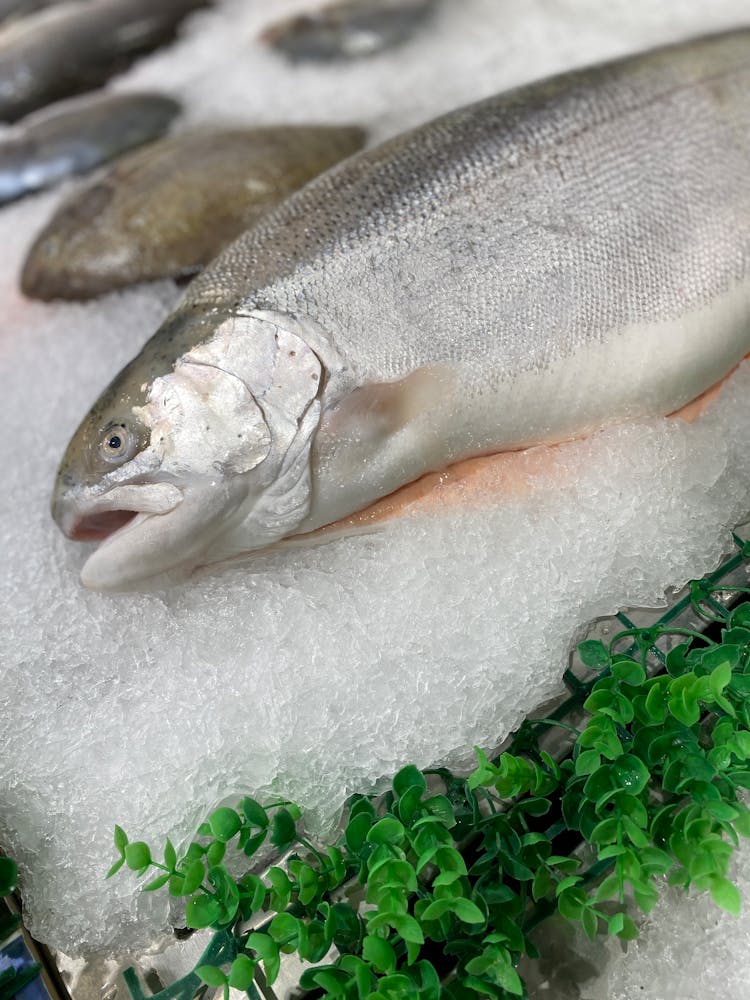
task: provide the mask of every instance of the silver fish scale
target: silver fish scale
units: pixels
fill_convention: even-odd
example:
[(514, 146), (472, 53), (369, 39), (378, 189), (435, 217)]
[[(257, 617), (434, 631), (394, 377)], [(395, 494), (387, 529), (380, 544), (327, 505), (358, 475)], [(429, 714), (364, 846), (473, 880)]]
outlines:
[(362, 378), (397, 378), (422, 365), (446, 362), (465, 374), (467, 387), (476, 392), (518, 372), (542, 369), (595, 340), (602, 340), (637, 324), (658, 324), (699, 308), (750, 277), (750, 30), (741, 30), (544, 81), (457, 111), (353, 158), (306, 186), (260, 225), (237, 239), (191, 287), (184, 304), (271, 309), (305, 315), (319, 323)]

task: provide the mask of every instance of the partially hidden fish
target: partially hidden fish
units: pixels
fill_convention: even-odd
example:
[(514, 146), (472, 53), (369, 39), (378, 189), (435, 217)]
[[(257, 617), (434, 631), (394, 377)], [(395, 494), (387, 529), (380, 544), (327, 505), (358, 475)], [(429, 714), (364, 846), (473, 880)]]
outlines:
[(60, 465), (53, 501), (53, 515), (68, 537), (103, 540), (82, 568), (83, 583), (98, 590), (146, 587), (339, 521), (417, 478), (463, 459), (581, 436), (610, 422), (675, 411), (725, 375), (750, 349), (750, 30), (740, 30), (569, 73), (460, 109), (346, 161), (307, 185), (229, 247), (190, 285), (182, 303), (97, 401), (76, 432)]
[(188, 13), (210, 4), (212, 0), (71, 0), (0, 28), (0, 121), (12, 122), (49, 103), (97, 87), (130, 64), (135, 58), (174, 38), (181, 22)]
[(27, 117), (0, 138), (0, 203), (7, 202), (54, 184), (72, 175), (88, 172), (125, 151), (160, 137), (179, 112), (181, 107), (175, 100), (159, 94), (138, 93), (122, 94), (99, 94), (68, 99)]
[(55, 3), (61, 2), (61, 0), (0, 0), (0, 22), (4, 21), (11, 18), (19, 18)]
[(365, 131), (353, 126), (275, 126), (244, 129), (198, 129), (163, 139), (118, 160), (110, 171), (71, 196), (56, 212), (32, 245), (22, 271), (21, 288), (27, 296), (43, 299), (84, 299), (141, 281), (194, 274), (231, 241), (286, 196), (323, 171), (363, 147)]
[(355, 58), (372, 55), (409, 39), (432, 16), (438, 0), (342, 0), (290, 17), (271, 26), (262, 33), (260, 40), (281, 52), (293, 61), (323, 61)]

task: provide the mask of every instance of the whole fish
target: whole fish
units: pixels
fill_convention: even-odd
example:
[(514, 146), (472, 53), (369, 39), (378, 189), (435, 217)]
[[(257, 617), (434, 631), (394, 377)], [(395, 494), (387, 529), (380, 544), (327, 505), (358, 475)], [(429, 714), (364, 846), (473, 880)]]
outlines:
[(20, 282), (25, 295), (42, 299), (84, 299), (140, 281), (193, 274), (264, 213), (316, 175), (361, 148), (366, 134), (357, 127), (315, 126), (278, 126), (246, 129), (201, 129), (163, 139), (120, 159), (107, 174), (77, 192), (60, 207), (30, 248)]
[(0, 204), (49, 186), (69, 176), (91, 170), (127, 150), (157, 138), (163, 134), (181, 108), (176, 101), (158, 94), (99, 94), (69, 99), (28, 117), (0, 138)]
[(437, 0), (343, 0), (289, 18), (271, 26), (262, 33), (260, 40), (282, 52), (293, 61), (346, 59), (368, 56), (405, 41), (413, 35), (435, 10)]
[(83, 566), (83, 583), (102, 590), (143, 586), (251, 551), (341, 519), (413, 480), (465, 458), (571, 438), (613, 421), (672, 412), (721, 378), (750, 350), (750, 30), (690, 42), (554, 78), (463, 108), (354, 157), (310, 183), (235, 242), (192, 283), (183, 302), (98, 400), (74, 436), (59, 470), (52, 511), (69, 537), (105, 539)]
[(73, 0), (12, 23), (0, 29), (0, 121), (14, 121), (51, 102), (98, 86), (131, 63), (136, 57), (175, 37), (179, 24), (189, 12), (209, 4), (212, 0)]

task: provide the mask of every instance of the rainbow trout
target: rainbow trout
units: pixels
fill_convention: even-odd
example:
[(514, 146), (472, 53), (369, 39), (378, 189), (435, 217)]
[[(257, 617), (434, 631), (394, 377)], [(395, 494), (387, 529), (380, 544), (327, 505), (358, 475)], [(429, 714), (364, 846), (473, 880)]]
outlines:
[(425, 474), (468, 457), (572, 438), (617, 420), (670, 413), (723, 377), (750, 349), (750, 31), (742, 29), (548, 79), (461, 109), (353, 157), (307, 185), (224, 251), (190, 286), (182, 303), (98, 400), (77, 430), (60, 467), (53, 503), (54, 518), (70, 537), (103, 539), (81, 572), (85, 585), (102, 590), (149, 586), (334, 522)]

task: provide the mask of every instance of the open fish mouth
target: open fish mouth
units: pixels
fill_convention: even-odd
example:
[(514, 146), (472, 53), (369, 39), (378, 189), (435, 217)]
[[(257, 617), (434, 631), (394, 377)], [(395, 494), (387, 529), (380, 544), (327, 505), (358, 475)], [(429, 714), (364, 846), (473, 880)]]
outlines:
[(53, 498), (52, 511), (54, 519), (67, 537), (77, 541), (106, 543), (134, 524), (154, 514), (165, 514), (177, 507), (182, 500), (182, 492), (172, 484), (158, 483), (154, 484), (131, 484), (115, 487), (100, 497), (83, 499), (74, 492), (62, 491)]
[(71, 540), (88, 542), (103, 541), (131, 522), (137, 515), (136, 511), (116, 510), (110, 510), (81, 516), (74, 520), (66, 534)]

